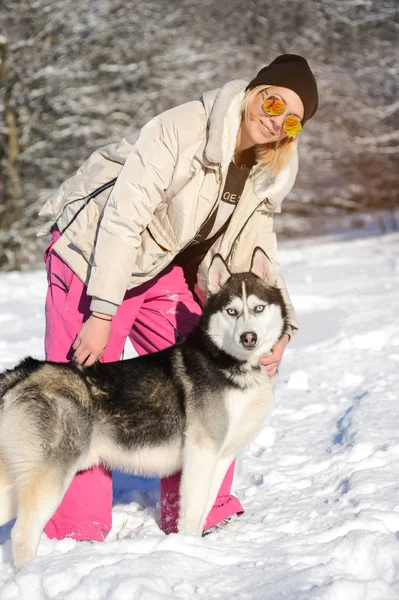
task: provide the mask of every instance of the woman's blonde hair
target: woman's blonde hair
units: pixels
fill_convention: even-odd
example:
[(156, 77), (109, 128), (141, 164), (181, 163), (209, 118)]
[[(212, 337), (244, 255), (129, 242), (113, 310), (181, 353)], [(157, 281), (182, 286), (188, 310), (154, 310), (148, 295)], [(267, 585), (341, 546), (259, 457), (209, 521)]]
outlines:
[[(261, 164), (270, 171), (274, 173), (278, 173), (288, 164), (291, 154), (298, 142), (298, 137), (294, 140), (288, 136), (277, 142), (267, 143), (255, 146), (255, 154), (257, 163)], [(263, 90), (273, 87), (272, 85), (269, 86), (261, 85), (247, 91), (244, 98), (243, 105), (243, 115), (246, 121), (250, 121), (252, 114), (252, 106), (259, 93)]]

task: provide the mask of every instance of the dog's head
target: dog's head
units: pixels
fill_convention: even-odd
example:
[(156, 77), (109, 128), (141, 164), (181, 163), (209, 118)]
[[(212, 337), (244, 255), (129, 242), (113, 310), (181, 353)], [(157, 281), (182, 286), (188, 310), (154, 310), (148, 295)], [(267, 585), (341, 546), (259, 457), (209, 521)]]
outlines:
[(223, 259), (220, 255), (215, 255), (210, 266), (208, 276), (208, 285), (209, 297), (204, 312), (204, 318), (207, 324), (207, 332), (217, 347), (239, 360), (256, 363), (260, 357), (270, 351), (272, 347), (280, 338), (286, 326), (286, 307), (280, 291), (275, 284), (275, 277), (270, 261), (261, 248), (256, 248), (253, 254), (250, 271), (241, 273), (231, 273)]

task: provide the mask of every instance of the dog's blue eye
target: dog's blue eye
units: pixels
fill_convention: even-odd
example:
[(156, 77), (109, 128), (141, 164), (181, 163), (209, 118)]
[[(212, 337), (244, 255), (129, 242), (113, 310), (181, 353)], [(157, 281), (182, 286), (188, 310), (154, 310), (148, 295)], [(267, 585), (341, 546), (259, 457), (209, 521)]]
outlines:
[(236, 309), (232, 308), (227, 308), (227, 313), (231, 316), (236, 316), (237, 314), (237, 313)]
[(263, 311), (265, 307), (264, 305), (259, 305), (255, 307), (255, 312), (259, 313)]

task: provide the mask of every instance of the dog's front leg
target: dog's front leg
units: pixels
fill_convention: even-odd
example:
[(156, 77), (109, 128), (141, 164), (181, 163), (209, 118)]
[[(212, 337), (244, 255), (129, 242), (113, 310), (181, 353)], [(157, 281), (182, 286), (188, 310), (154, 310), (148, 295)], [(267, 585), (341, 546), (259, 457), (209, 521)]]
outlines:
[(214, 472), (205, 507), (205, 515), (202, 526), (203, 527), (205, 523), (206, 519), (212, 508), (214, 504), (223, 481), (226, 474), (235, 457), (236, 456), (220, 456), (215, 467)]
[(209, 497), (217, 464), (219, 459), (219, 454), (217, 446), (212, 440), (197, 436), (188, 434), (185, 441), (184, 450), (182, 475), (180, 487), (180, 498), (179, 531), (194, 534), (201, 535), (207, 514), (207, 507), (209, 503)]

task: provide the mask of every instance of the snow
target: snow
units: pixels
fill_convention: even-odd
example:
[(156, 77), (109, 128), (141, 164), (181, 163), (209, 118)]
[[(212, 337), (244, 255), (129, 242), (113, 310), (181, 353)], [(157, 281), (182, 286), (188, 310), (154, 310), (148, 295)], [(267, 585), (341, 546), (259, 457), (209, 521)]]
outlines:
[[(0, 528), (0, 600), (126, 600), (197, 599), (316, 600), (397, 600), (399, 596), (399, 320), (397, 316), (399, 266), (399, 233), (337, 236), (290, 241), (280, 246), (280, 262), (303, 329), (289, 344), (276, 381), (276, 407), (269, 423), (238, 459), (234, 487), (246, 510), (244, 515), (203, 538), (180, 534), (164, 535), (158, 527), (158, 482), (115, 473), (114, 481), (113, 529), (105, 543), (48, 540), (43, 533), (37, 558), (15, 575), (11, 565), (10, 524)], [(44, 327), (43, 306), (46, 283), (43, 271), (0, 274), (0, 368), (9, 368), (27, 353), (41, 358)]]

